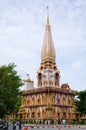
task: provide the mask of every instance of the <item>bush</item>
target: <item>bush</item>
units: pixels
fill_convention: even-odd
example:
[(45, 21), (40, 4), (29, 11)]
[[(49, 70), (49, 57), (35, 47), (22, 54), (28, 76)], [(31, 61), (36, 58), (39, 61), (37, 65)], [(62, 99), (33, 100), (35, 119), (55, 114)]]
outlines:
[(59, 117), (58, 120), (58, 124), (61, 124), (61, 121)]
[(84, 125), (86, 123), (84, 122), (86, 121), (82, 120), (78, 123)]
[(54, 124), (54, 119), (51, 119), (51, 124)]

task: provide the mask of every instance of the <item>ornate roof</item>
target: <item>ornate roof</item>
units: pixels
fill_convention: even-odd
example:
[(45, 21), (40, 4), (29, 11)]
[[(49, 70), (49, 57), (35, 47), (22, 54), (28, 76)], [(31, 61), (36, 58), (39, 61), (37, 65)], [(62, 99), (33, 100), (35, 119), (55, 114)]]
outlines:
[(40, 88), (36, 88), (31, 90), (23, 91), (23, 95), (22, 93), (23, 97), (25, 95), (29, 95), (41, 93), (48, 92), (48, 91), (51, 92), (60, 93), (64, 94), (75, 95), (76, 93), (76, 91), (72, 90), (65, 89), (65, 91), (63, 88), (59, 88), (49, 87), (44, 87)]

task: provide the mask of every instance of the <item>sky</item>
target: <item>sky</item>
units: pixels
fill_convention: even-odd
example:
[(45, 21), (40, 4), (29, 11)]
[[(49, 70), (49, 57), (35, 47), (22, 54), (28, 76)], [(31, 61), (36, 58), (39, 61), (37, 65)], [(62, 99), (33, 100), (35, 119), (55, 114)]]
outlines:
[(86, 0), (0, 0), (0, 66), (11, 63), (15, 63), (17, 65), (16, 70), (18, 71), (18, 75), (24, 80), (27, 76), (25, 75), (29, 74), (31, 79), (34, 80), (34, 87), (37, 87), (37, 71), (39, 70), (41, 59), (41, 50), (45, 31), (46, 17), (46, 7), (49, 6), (49, 14), (51, 29), (54, 44), (56, 53), (56, 63), (61, 75), (60, 80), (60, 84), (67, 83), (68, 83), (71, 89), (81, 91), (86, 90), (86, 36)]

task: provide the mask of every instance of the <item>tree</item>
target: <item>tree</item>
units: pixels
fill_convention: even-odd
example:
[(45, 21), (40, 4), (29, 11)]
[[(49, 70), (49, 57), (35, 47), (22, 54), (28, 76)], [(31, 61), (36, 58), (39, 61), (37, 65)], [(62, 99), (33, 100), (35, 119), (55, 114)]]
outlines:
[(75, 103), (77, 111), (81, 113), (79, 114), (86, 114), (86, 90), (78, 92), (77, 93), (76, 97), (78, 97), (75, 99)]
[(20, 88), (23, 84), (21, 78), (17, 75), (17, 71), (15, 69), (16, 65), (13, 63), (9, 63), (11, 64), (1, 66), (0, 69), (0, 118), (2, 118), (6, 115), (10, 114), (18, 109), (19, 104), (20, 106), (21, 96), (20, 97), (21, 92)]

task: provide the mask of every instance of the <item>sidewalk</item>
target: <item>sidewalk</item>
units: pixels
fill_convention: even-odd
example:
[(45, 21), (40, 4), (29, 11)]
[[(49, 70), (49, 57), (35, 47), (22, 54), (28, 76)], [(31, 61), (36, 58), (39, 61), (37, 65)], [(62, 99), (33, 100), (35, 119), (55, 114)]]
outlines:
[[(48, 125), (42, 124), (44, 125), (40, 124), (36, 125), (37, 124), (26, 124), (24, 125), (23, 126), (23, 130), (24, 128), (24, 127), (33, 128), (58, 128), (56, 127), (61, 126), (61, 128), (68, 128), (69, 126), (69, 125)], [(74, 128), (78, 128), (85, 129), (86, 130), (86, 125), (76, 125), (78, 126), (74, 125), (70, 125), (70, 127), (71, 129), (71, 127)]]

